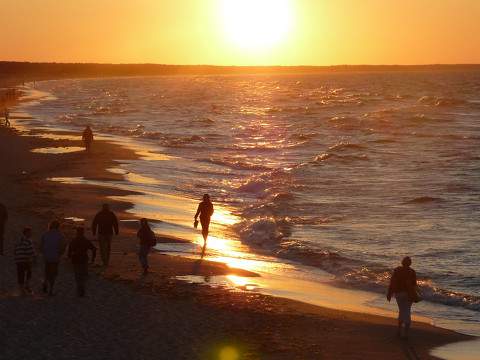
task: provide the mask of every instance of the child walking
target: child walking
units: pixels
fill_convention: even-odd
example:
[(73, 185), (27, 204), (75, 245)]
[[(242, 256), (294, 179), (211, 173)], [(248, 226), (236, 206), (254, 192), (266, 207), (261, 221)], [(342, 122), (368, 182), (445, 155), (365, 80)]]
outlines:
[(17, 275), (18, 285), (22, 293), (31, 293), (30, 282), (32, 271), (32, 264), (35, 257), (35, 250), (31, 238), (32, 232), (30, 228), (26, 227), (23, 231), (20, 240), (15, 244), (14, 251), (14, 260), (16, 264), (17, 270)]

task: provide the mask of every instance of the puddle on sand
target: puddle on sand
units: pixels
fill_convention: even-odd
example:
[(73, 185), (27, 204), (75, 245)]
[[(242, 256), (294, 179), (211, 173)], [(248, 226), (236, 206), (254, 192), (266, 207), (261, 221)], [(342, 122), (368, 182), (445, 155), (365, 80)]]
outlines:
[(72, 216), (73, 217), (66, 217), (63, 219), (68, 220), (78, 223), (85, 222), (85, 219)]
[(475, 339), (477, 340), (466, 341), (454, 343), (439, 347), (431, 351), (431, 355), (445, 360), (476, 360), (480, 359), (480, 338)]
[(53, 147), (39, 148), (33, 149), (30, 151), (34, 153), (51, 154), (60, 154), (76, 152), (84, 151), (85, 149), (81, 147), (76, 147), (72, 146), (74, 147)]

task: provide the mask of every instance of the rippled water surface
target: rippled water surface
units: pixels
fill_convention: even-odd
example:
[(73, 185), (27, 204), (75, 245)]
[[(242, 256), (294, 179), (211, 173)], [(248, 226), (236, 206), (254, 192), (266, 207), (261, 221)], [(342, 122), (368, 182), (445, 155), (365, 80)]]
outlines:
[[(223, 209), (224, 230), (234, 239), (254, 253), (286, 259), (325, 270), (334, 275), (339, 283), (374, 290), (384, 289), (389, 270), (405, 255), (411, 255), (422, 282), (424, 297), (433, 301), (480, 312), (480, 224), (480, 72), (445, 72), (351, 73), (309, 75), (247, 76), (205, 76), (71, 80), (44, 82), (38, 88), (54, 95), (49, 101), (32, 104), (29, 110), (41, 124), (79, 129), (90, 123), (96, 132), (134, 138), (148, 147), (159, 147), (166, 156), (159, 161), (139, 160), (134, 164), (137, 182), (144, 184), (152, 195), (165, 191), (195, 200), (206, 192), (210, 193), (219, 209)], [(162, 205), (144, 201), (150, 215), (162, 219)]]

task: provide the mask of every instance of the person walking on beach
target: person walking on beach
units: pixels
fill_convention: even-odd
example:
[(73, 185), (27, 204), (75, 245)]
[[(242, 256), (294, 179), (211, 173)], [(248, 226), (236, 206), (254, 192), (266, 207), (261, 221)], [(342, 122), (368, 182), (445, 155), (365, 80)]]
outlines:
[(204, 253), (206, 248), (207, 240), (209, 232), (209, 228), (211, 217), (214, 211), (213, 205), (208, 194), (204, 194), (202, 202), (198, 206), (197, 211), (194, 217), (194, 225), (195, 229), (198, 226), (198, 222), (197, 218), (200, 217), (200, 221), (202, 229), (202, 235), (204, 239), (204, 245), (202, 251), (202, 256)]
[(111, 243), (113, 234), (118, 235), (119, 233), (118, 221), (116, 216), (110, 209), (108, 204), (103, 204), (101, 211), (97, 213), (92, 223), (92, 232), (94, 236), (98, 233), (98, 238), (100, 249), (101, 258), (104, 266), (108, 266), (109, 262), (111, 247)]
[(10, 114), (8, 108), (5, 108), (4, 111), (4, 115), (5, 121), (4, 125), (7, 127), (10, 127), (11, 126), (9, 118)]
[(148, 255), (151, 251), (152, 247), (156, 245), (156, 240), (154, 232), (151, 229), (148, 223), (147, 219), (143, 218), (140, 221), (140, 228), (137, 233), (137, 237), (138, 237), (140, 241), (139, 256), (139, 260), (141, 265), (143, 269), (143, 273), (145, 276), (148, 272), (149, 267), (148, 260)]
[(74, 272), (77, 289), (77, 295), (81, 297), (85, 296), (85, 287), (88, 276), (88, 251), (90, 250), (92, 254), (91, 263), (94, 263), (96, 255), (96, 247), (92, 244), (93, 243), (84, 236), (84, 227), (77, 227), (75, 238), (71, 242), (68, 249), (68, 256), (72, 261)]
[(45, 263), (45, 279), (43, 285), (43, 293), (48, 293), (50, 297), (54, 295), (54, 287), (56, 278), (58, 274), (58, 268), (61, 256), (62, 256), (65, 250), (65, 239), (60, 230), (60, 223), (55, 220), (50, 223), (48, 231), (41, 236), (40, 246), (40, 250), (43, 255)]
[(89, 125), (87, 125), (82, 134), (82, 140), (84, 143), (84, 144), (86, 151), (90, 151), (91, 145), (93, 141), (94, 138), (92, 129), (91, 128)]
[(30, 228), (26, 227), (23, 231), (20, 240), (15, 244), (14, 251), (14, 260), (16, 264), (17, 272), (17, 279), (19, 288), (22, 293), (31, 293), (30, 282), (32, 271), (32, 264), (34, 260), (35, 256), (35, 252), (33, 244), (31, 238), (32, 232)]
[(0, 203), (0, 256), (4, 256), (4, 240), (5, 226), (8, 219), (8, 212), (6, 207), (4, 204)]
[(398, 321), (398, 336), (405, 338), (408, 337), (411, 321), (411, 309), (412, 303), (420, 301), (417, 291), (417, 287), (416, 272), (410, 267), (412, 262), (410, 257), (406, 256), (402, 261), (402, 265), (394, 269), (390, 282), (387, 295), (387, 299), (389, 302), (394, 294), (399, 310)]

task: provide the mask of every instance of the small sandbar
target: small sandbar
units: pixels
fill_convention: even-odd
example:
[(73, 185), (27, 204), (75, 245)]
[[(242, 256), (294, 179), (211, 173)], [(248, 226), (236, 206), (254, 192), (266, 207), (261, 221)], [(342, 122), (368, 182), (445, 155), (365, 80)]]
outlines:
[(85, 149), (81, 147), (77, 147), (74, 146), (70, 147), (49, 147), (32, 149), (31, 152), (35, 153), (48, 154), (60, 154), (77, 152), (84, 151)]

